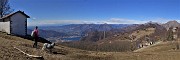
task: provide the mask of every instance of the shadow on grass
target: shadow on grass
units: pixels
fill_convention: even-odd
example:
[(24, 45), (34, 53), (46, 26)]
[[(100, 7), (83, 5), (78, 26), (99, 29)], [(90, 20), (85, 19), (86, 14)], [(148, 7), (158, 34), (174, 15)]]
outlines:
[(59, 52), (52, 52), (53, 54), (57, 54), (66, 55), (65, 53)]

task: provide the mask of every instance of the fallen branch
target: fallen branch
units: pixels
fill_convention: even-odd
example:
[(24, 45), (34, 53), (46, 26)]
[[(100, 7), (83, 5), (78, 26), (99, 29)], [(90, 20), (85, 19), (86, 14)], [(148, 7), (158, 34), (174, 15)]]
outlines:
[(42, 58), (43, 56), (31, 55), (27, 53), (26, 53), (18, 48), (14, 47), (14, 48), (18, 50), (24, 54), (30, 57), (38, 58)]

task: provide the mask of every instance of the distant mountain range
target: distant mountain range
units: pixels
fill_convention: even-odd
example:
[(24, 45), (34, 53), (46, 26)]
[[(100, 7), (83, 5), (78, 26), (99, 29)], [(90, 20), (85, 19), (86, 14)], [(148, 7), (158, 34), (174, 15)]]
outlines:
[[(68, 36), (66, 33), (58, 32), (50, 30), (45, 30), (39, 29), (39, 33), (40, 37), (46, 38), (53, 37), (59, 37)], [(32, 29), (28, 29), (27, 32), (29, 35), (30, 35), (33, 30)]]
[[(82, 38), (81, 41), (87, 41), (96, 42), (106, 40), (112, 41), (115, 40), (129, 40), (130, 38), (129, 39), (130, 34), (134, 33), (132, 32), (143, 30), (141, 31), (146, 31), (146, 29), (151, 28), (155, 28), (155, 32), (149, 36), (152, 38), (157, 39), (157, 37), (161, 39), (167, 40), (166, 39), (166, 38), (169, 33), (168, 31), (170, 30), (167, 30), (171, 27), (180, 27), (180, 23), (179, 23), (176, 21), (170, 21), (164, 24), (160, 24), (153, 22), (148, 22), (144, 24), (136, 24), (125, 27), (118, 30), (112, 31), (108, 31), (105, 33), (96, 31), (89, 33), (89, 35)], [(115, 31), (119, 31), (115, 33), (114, 33)], [(104, 38), (105, 36), (105, 40)]]
[(130, 24), (70, 24), (70, 25), (56, 26), (50, 26), (42, 27), (42, 29), (47, 30), (51, 30), (59, 32), (70, 33), (68, 34), (77, 35), (82, 34), (92, 30), (93, 32), (94, 30), (101, 31), (106, 31), (114, 29), (117, 29), (128, 26)]
[[(59, 39), (60, 41), (60, 38), (77, 37), (83, 37), (89, 34), (94, 34), (98, 35), (94, 32), (98, 32), (100, 38), (96, 38), (98, 39), (102, 39), (103, 38), (103, 34), (105, 34), (102, 32), (106, 31), (107, 35), (105, 36), (110, 36), (117, 35), (123, 33), (130, 33), (134, 31), (134, 30), (143, 29), (146, 27), (150, 26), (154, 26), (155, 27), (159, 29), (157, 30), (163, 30), (165, 28), (167, 29), (171, 27), (180, 27), (180, 23), (179, 23), (176, 21), (170, 21), (164, 24), (161, 24), (149, 22), (144, 24), (73, 24), (58, 26), (39, 26), (40, 36), (46, 38), (48, 38), (50, 40)], [(31, 27), (28, 27), (28, 34), (31, 34), (31, 30), (32, 31), (34, 27), (33, 26), (29, 26)], [(89, 36), (88, 40), (91, 39)], [(96, 40), (91, 40), (94, 41), (98, 41)], [(92, 35), (91, 35), (92, 37), (94, 36)]]
[[(147, 38), (153, 42), (162, 41), (172, 41), (173, 39), (172, 40), (173, 35), (172, 34), (172, 30), (166, 30), (169, 29), (171, 27), (180, 27), (179, 25), (180, 25), (177, 21), (170, 21), (164, 24), (160, 24), (153, 22), (148, 22), (144, 24), (135, 24), (124, 27), (120, 29), (115, 30), (103, 31), (99, 31), (95, 30), (91, 32), (89, 32), (87, 36), (84, 36), (81, 40), (72, 42), (63, 42), (60, 44), (67, 46), (75, 48), (83, 49), (87, 50), (100, 51), (130, 51), (138, 49), (138, 43), (145, 44), (148, 42), (146, 39)], [(176, 29), (178, 30), (177, 35), (178, 33), (178, 38), (180, 38), (180, 29)]]
[[(51, 37), (56, 38), (70, 37), (74, 36), (78, 37), (77, 36), (81, 37), (86, 35), (88, 32), (97, 31), (107, 31), (120, 29), (124, 27), (126, 27), (132, 24), (68, 24), (70, 25), (56, 26), (39, 26), (40, 36), (46, 38), (53, 38)], [(31, 32), (34, 28), (34, 26), (30, 26), (29, 28), (28, 26), (28, 34), (31, 34)]]

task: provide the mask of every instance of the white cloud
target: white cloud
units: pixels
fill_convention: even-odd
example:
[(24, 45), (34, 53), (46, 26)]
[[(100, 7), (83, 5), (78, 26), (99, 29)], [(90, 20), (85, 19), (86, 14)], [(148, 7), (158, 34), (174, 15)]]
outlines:
[(141, 20), (135, 20), (131, 19), (117, 18), (111, 18), (111, 19), (106, 21), (106, 23), (111, 24), (143, 24), (151, 21), (151, 22), (164, 23), (168, 22), (169, 21), (175, 20), (179, 22), (180, 22), (180, 20), (178, 19), (172, 19), (158, 18), (151, 19)]
[(149, 21), (161, 23), (165, 23), (172, 20), (176, 20), (176, 21), (180, 22), (180, 20), (176, 19), (172, 19), (158, 18), (153, 19), (139, 20), (128, 19), (122, 18), (111, 18), (108, 20), (35, 20), (31, 19), (33, 20), (28, 20), (28, 26), (33, 26), (46, 25), (61, 24), (86, 24), (84, 23), (89, 24), (93, 24), (91, 23), (96, 24), (105, 24), (103, 23), (112, 24), (141, 24), (149, 22)]
[(28, 26), (35, 26), (48, 25), (61, 24), (101, 24), (105, 23), (105, 22), (97, 20), (93, 21), (95, 20), (92, 21), (88, 20), (28, 20)]
[(148, 21), (135, 20), (129, 19), (117, 18), (111, 18), (110, 20), (106, 21), (106, 23), (113, 24), (139, 24), (146, 23)]
[(31, 20), (27, 22), (29, 23), (28, 26), (35, 26), (38, 25), (36, 26), (43, 25), (47, 25), (60, 24), (80, 24), (85, 23), (83, 21), (79, 20)]
[(36, 18), (34, 17), (31, 19), (36, 20)]

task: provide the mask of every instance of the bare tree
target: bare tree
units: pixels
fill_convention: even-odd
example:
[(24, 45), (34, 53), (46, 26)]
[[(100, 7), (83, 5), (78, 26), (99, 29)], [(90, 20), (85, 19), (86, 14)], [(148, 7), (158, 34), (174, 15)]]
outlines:
[(10, 1), (8, 0), (0, 0), (0, 18), (1, 18), (6, 15), (9, 14), (15, 10), (12, 9), (11, 8), (8, 2)]

